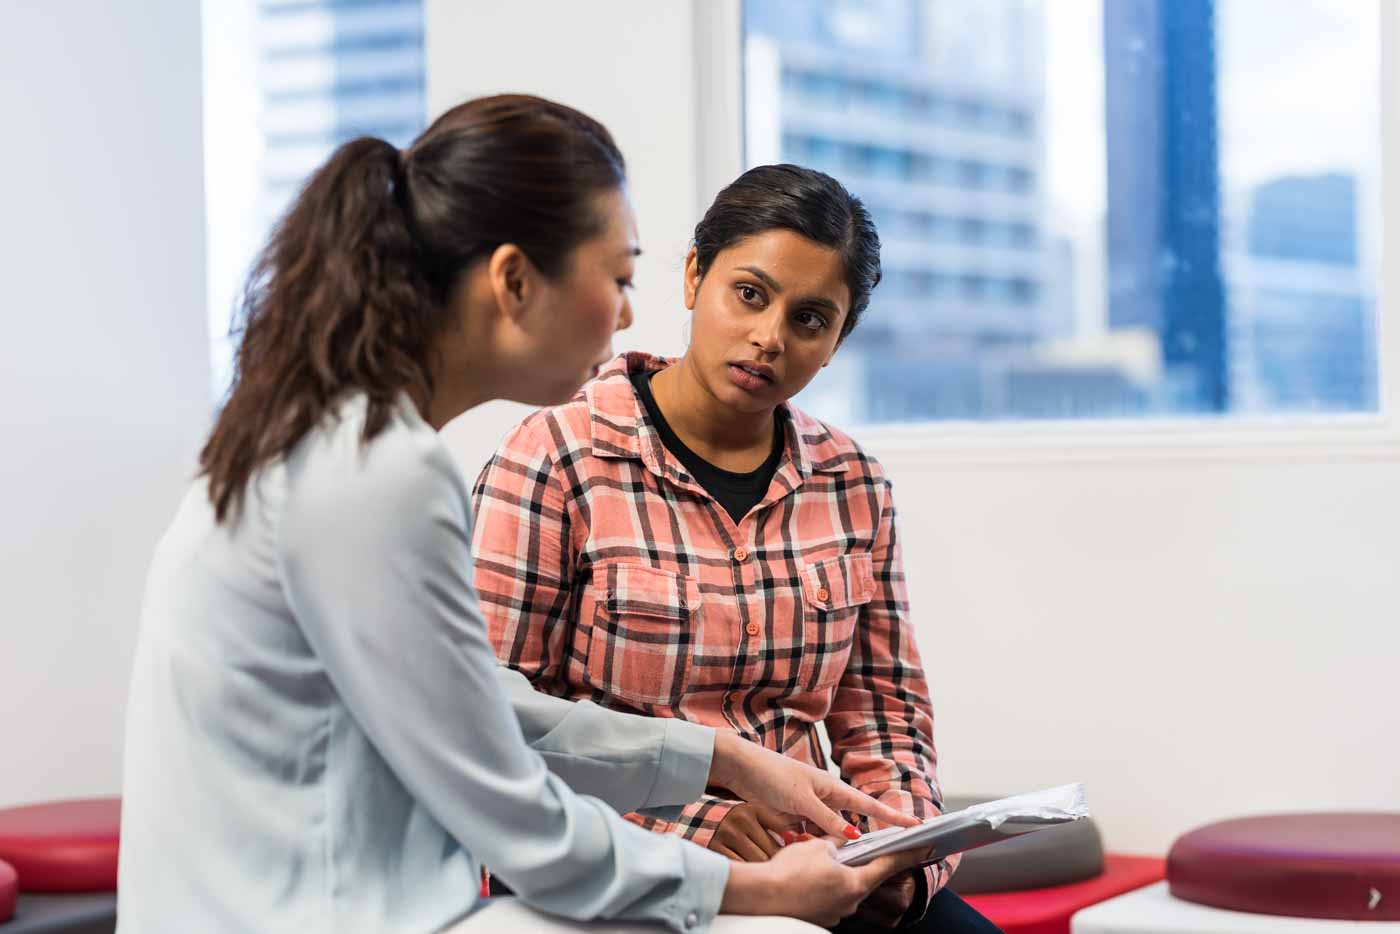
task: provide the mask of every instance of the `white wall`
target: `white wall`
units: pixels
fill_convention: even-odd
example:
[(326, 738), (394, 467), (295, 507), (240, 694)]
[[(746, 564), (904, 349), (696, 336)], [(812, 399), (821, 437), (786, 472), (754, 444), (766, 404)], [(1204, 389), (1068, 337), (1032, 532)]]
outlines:
[(0, 36), (0, 108), (5, 124), (0, 173), (5, 181), (5, 221), (0, 230), (0, 432), (4, 440), (0, 494), (0, 704), (0, 805), (65, 796), (114, 793), (119, 789), (122, 720), (142, 582), (153, 544), (172, 513), (209, 415), (208, 346), (205, 327), (199, 4), (185, 0), (116, 4), (95, 0), (6, 4)]
[[(685, 310), (680, 298), (682, 265), (700, 200), (693, 50), (691, 3), (644, 0), (593, 0), (587, 3), (520, 2), (470, 5), (452, 0), (426, 0), (429, 114), (433, 117), (460, 101), (489, 93), (514, 92), (534, 93), (569, 104), (604, 122), (628, 160), (630, 190), (637, 213), (643, 254), (637, 265), (633, 306), (639, 312), (633, 328), (616, 336), (615, 348), (680, 354), (684, 347)], [(502, 435), (529, 409), (508, 403), (493, 403), (461, 416), (443, 434), (471, 474), (492, 455)]]
[(1036, 459), (1023, 451), (1018, 457), (929, 463), (913, 456), (888, 458), (900, 505), (918, 634), (933, 686), (944, 779), (950, 790), (1002, 792), (1084, 779), (1110, 845), (1128, 852), (1163, 852), (1178, 834), (1210, 819), (1267, 811), (1400, 807), (1400, 461), (1395, 453), (1374, 459), (1343, 456), (1273, 459), (1252, 455), (1199, 459)]
[[(1400, 808), (1400, 453), (1391, 424), (1355, 443), (1334, 443), (1326, 429), (1284, 446), (1252, 439), (1167, 437), (1149, 428), (1138, 440), (1001, 435), (917, 443), (870, 436), (896, 482), (916, 628), (932, 681), (945, 786), (952, 792), (1007, 792), (1083, 779), (1111, 847), (1126, 852), (1163, 852), (1176, 835), (1204, 821), (1263, 809)], [(647, 255), (639, 272), (638, 323), (627, 345), (679, 351), (678, 258), (711, 188), (739, 171), (732, 0), (479, 4), (428, 0), (429, 98), (434, 113), (462, 97), (497, 90), (529, 90), (579, 106), (610, 126), (629, 160)], [(449, 430), (450, 442), (473, 474), (518, 412), (472, 412)], [(1386, 330), (1389, 360), (1400, 361), (1400, 327)], [(1392, 186), (1387, 213), (1400, 214), (1399, 186)]]

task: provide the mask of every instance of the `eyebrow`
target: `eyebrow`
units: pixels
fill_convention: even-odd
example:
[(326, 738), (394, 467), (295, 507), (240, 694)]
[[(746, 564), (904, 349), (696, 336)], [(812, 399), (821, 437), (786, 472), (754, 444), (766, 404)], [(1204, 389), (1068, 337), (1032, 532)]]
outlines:
[[(734, 267), (738, 270), (748, 272), (763, 282), (776, 293), (780, 294), (784, 291), (782, 286), (770, 275), (758, 267), (750, 265)], [(814, 305), (830, 310), (833, 314), (840, 314), (841, 310), (836, 303), (822, 296), (808, 296), (802, 299), (802, 303)]]

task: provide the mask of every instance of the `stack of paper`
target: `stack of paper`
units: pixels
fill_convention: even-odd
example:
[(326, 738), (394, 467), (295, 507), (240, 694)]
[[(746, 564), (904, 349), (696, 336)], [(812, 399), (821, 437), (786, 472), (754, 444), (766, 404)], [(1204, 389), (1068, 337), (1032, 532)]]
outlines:
[(929, 819), (916, 826), (908, 828), (887, 828), (869, 833), (838, 850), (837, 859), (845, 865), (859, 866), (885, 854), (916, 849), (929, 849), (928, 863), (947, 856), (1034, 831), (1089, 817), (1083, 784), (1077, 783), (989, 802)]

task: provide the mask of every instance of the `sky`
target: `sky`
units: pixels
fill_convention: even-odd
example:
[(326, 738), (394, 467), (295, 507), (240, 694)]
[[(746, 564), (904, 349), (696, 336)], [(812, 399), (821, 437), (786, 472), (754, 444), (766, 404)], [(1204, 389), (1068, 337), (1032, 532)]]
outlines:
[[(1363, 256), (1376, 257), (1380, 223), (1378, 191), (1380, 123), (1380, 0), (1217, 0), (1217, 66), (1221, 177), (1226, 206), (1245, 204), (1243, 194), (1251, 187), (1274, 176), (1339, 170), (1354, 172), (1361, 181)], [(1075, 243), (1078, 332), (1084, 334), (1102, 333), (1105, 321), (1103, 231), (1106, 196), (1102, 5), (1123, 0), (1027, 0), (1042, 13), (1045, 38), (1046, 175), (1051, 225)], [(1226, 225), (1243, 225), (1245, 218), (1225, 215)]]
[[(1217, 8), (1219, 111), (1222, 180), (1228, 189), (1244, 188), (1276, 175), (1341, 169), (1375, 176), (1379, 141), (1379, 0), (1219, 0)], [(1104, 212), (1105, 172), (1103, 113), (1102, 3), (1120, 0), (1037, 0), (1044, 18), (1048, 185), (1056, 212), (1097, 217)]]

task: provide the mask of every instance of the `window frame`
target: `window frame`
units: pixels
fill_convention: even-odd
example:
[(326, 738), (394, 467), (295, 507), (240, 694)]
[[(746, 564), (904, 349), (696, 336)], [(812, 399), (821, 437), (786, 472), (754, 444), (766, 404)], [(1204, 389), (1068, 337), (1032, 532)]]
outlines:
[[(924, 466), (945, 463), (1078, 463), (1112, 461), (1400, 460), (1400, 326), (1386, 325), (1400, 318), (1390, 308), (1400, 290), (1400, 235), (1391, 236), (1400, 226), (1400, 144), (1400, 5), (1374, 0), (1380, 8), (1380, 118), (1381, 264), (1375, 305), (1376, 325), (1377, 412), (1352, 414), (1232, 415), (1216, 418), (1164, 416), (1147, 419), (1092, 418), (1067, 420), (943, 421), (841, 425), (883, 460)], [(744, 170), (743, 0), (697, 0), (693, 3), (697, 137), (697, 218), (720, 189)]]

